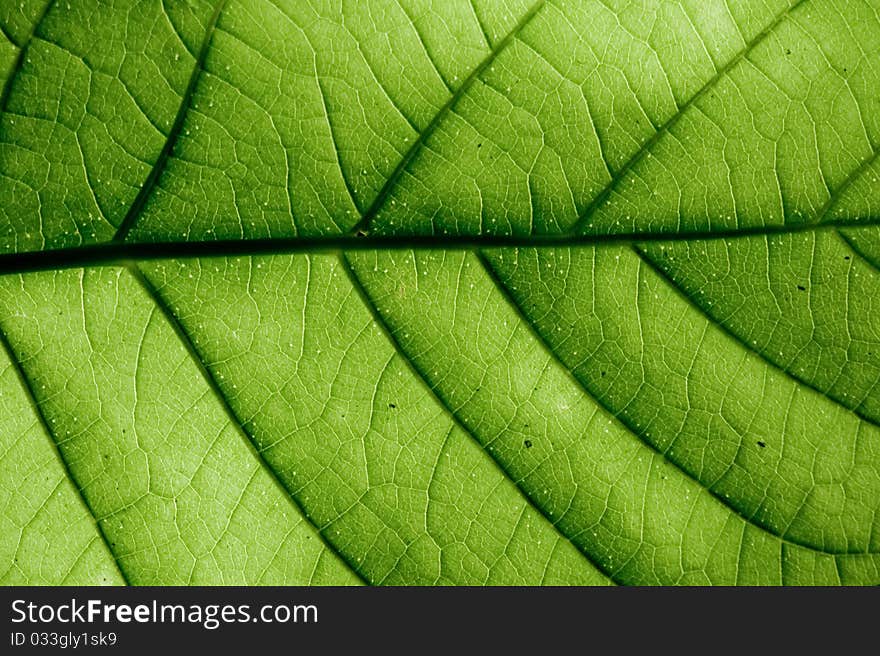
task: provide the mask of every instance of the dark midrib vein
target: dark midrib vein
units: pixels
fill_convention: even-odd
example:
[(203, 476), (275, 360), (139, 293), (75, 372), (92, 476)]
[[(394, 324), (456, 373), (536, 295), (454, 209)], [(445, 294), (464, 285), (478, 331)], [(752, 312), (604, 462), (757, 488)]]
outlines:
[(479, 78), (482, 73), (486, 70), (546, 4), (546, 0), (537, 0), (505, 37), (494, 46), (486, 57), (473, 70), (439, 110), (403, 156), (370, 205), (364, 212), (360, 220), (349, 231), (355, 233), (368, 231), (371, 223), (381, 209), (401, 177), (427, 140), (452, 110), (456, 104)]
[(617, 584), (621, 584), (606, 567), (595, 560), (562, 531), (554, 521), (521, 485), (519, 481), (515, 480), (498, 460), (495, 455), (486, 449), (483, 445), (463, 423), (456, 412), (436, 391), (400, 344), (393, 331), (377, 308), (376, 304), (357, 275), (347, 258), (346, 254), (341, 252), (338, 256), (341, 266), (354, 290), (388, 341), (412, 373), (416, 379), (420, 381), (433, 400), (447, 413), (455, 425), (461, 430), (492, 460), (508, 481), (512, 483), (532, 508), (552, 526), (560, 536), (568, 542), (596, 569)]
[(632, 435), (656, 454), (697, 484), (730, 511), (741, 518), (747, 523), (781, 541), (819, 553), (835, 556), (872, 553), (864, 551), (844, 552), (831, 552), (778, 534), (757, 522), (708, 487), (695, 475), (680, 464), (670, 458), (645, 438), (629, 419), (609, 406), (606, 401), (591, 392), (567, 366), (563, 363), (550, 345), (525, 312), (518, 302), (511, 294), (483, 253), (477, 253), (477, 257), (498, 291), (549, 356), (556, 362), (578, 388), (625, 428)]
[(380, 235), (365, 237), (350, 234), (324, 237), (295, 237), (169, 242), (124, 242), (116, 241), (66, 248), (0, 254), (0, 275), (77, 267), (115, 265), (129, 261), (271, 254), (330, 253), (339, 251), (390, 250), (439, 250), (456, 251), (486, 248), (531, 248), (584, 247), (608, 245), (631, 245), (635, 243), (726, 240), (753, 237), (831, 231), (841, 228), (866, 228), (880, 225), (879, 217), (876, 222), (850, 221), (832, 224), (758, 227), (751, 229), (706, 232), (694, 231), (671, 233), (630, 233), (595, 235), (533, 235), (529, 236), (479, 235), (406, 236)]
[(750, 345), (723, 322), (712, 316), (710, 312), (695, 299), (667, 272), (647, 253), (635, 243), (632, 247), (638, 257), (682, 298), (712, 324), (718, 327), (727, 335), (749, 352), (754, 353), (769, 366), (778, 371), (797, 384), (810, 389), (869, 425), (880, 428), (880, 422), (875, 418), (868, 416), (861, 410), (844, 405), (840, 400), (829, 395), (828, 391), (821, 389), (813, 383), (800, 377), (769, 358), (766, 354)]
[(771, 23), (760, 32), (706, 82), (698, 91), (682, 104), (670, 118), (658, 128), (654, 134), (638, 148), (636, 152), (616, 171), (607, 185), (590, 203), (568, 231), (573, 234), (582, 232), (586, 223), (591, 220), (597, 209), (604, 203), (626, 176), (652, 149), (655, 144), (666, 134), (687, 114), (687, 110), (713, 89), (720, 80), (742, 61), (796, 9), (807, 0), (799, 0), (778, 14)]
[(255, 438), (247, 429), (232, 407), (213, 374), (203, 360), (186, 329), (156, 289), (135, 263), (129, 263), (127, 268), (133, 277), (144, 290), (166, 319), (214, 395), (220, 403), (229, 421), (239, 429), (246, 447), (261, 467), (267, 472), (281, 494), (288, 499), (299, 515), (312, 527), (326, 549), (336, 555), (365, 585), (373, 585), (361, 572), (351, 559), (333, 545), (308, 515), (290, 490), (286, 487), (276, 471), (265, 458), (257, 446)]
[(144, 182), (127, 212), (113, 238), (116, 243), (124, 240), (137, 221), (142, 211), (150, 197), (173, 151), (190, 108), (190, 103), (199, 81), (219, 17), (228, 0), (218, 0), (208, 24), (187, 86), (182, 97), (173, 123), (166, 138), (164, 145)]
[(117, 570), (126, 585), (131, 585), (129, 578), (123, 567), (94, 510), (83, 490), (72, 473), (68, 463), (57, 444), (57, 437), (45, 415), (41, 405), (37, 399), (33, 386), (22, 365), (17, 353), (13, 349), (4, 330), (0, 326), (0, 348), (5, 350), (14, 368), (23, 390), (39, 421), (42, 425), (51, 442), (54, 453), (64, 472), (65, 477), (70, 481), (77, 492), (81, 501), (93, 520), (96, 529), (114, 563)]
[(30, 32), (24, 41), (19, 45), (13, 41), (13, 43), (19, 50), (7, 77), (0, 92), (0, 114), (6, 111), (8, 101), (14, 81), (17, 77), (25, 61), (28, 49), (32, 41), (47, 15), (54, 4), (56, 0), (48, 0), (41, 13), (34, 23)]

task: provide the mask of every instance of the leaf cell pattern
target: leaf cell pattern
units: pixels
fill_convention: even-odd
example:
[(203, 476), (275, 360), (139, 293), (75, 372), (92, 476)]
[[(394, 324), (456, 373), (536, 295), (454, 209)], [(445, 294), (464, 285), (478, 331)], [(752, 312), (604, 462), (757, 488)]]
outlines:
[(218, 0), (25, 0), (0, 7), (0, 581), (6, 584), (570, 584), (877, 585), (880, 580), (880, 11), (877, 0), (454, 0)]

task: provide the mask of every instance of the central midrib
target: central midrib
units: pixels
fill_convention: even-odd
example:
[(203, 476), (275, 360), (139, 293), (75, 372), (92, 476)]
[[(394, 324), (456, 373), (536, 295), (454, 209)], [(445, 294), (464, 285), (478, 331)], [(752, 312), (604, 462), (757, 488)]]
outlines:
[[(218, 0), (210, 17), (189, 82), (162, 150), (109, 245), (98, 244), (37, 252), (0, 254), (0, 274), (115, 263), (122, 261), (168, 257), (176, 258), (270, 253), (317, 252), (339, 250), (432, 248), (451, 250), (501, 247), (558, 246), (574, 246), (613, 242), (634, 243), (640, 241), (732, 238), (749, 235), (790, 233), (826, 229), (826, 224), (759, 227), (706, 232), (597, 234), (581, 236), (574, 234), (612, 192), (617, 183), (684, 114), (698, 100), (772, 32), (796, 9), (807, 0), (798, 0), (777, 15), (669, 118), (646, 143), (638, 149), (590, 204), (568, 232), (562, 235), (496, 236), (372, 236), (367, 240), (350, 238), (365, 231), (395, 187), (399, 179), (425, 142), (479, 77), (546, 5), (547, 0), (536, 1), (508, 34), (496, 44), (438, 111), (408, 150), (355, 226), (344, 236), (213, 241), (178, 243), (126, 244), (125, 239), (135, 225), (150, 198), (170, 156), (189, 110), (190, 101), (198, 84), (217, 24), (229, 0)], [(854, 227), (880, 223), (879, 219), (875, 221), (841, 221), (832, 227)]]
[(639, 148), (591, 203), (568, 232), (555, 235), (462, 235), (458, 236), (378, 235), (362, 236), (423, 144), (480, 76), (547, 4), (547, 0), (538, 0), (472, 71), (404, 154), (397, 166), (355, 226), (347, 234), (322, 237), (289, 237), (179, 242), (127, 243), (125, 239), (136, 223), (150, 198), (170, 156), (189, 110), (190, 101), (198, 84), (217, 24), (229, 0), (218, 0), (207, 26), (189, 82), (162, 150), (114, 236), (112, 242), (41, 251), (0, 254), (0, 274), (89, 266), (111, 265), (134, 260), (220, 256), (239, 256), (275, 253), (319, 252), (374, 249), (392, 250), (423, 249), (454, 250), (513, 247), (566, 247), (613, 243), (634, 244), (643, 241), (667, 241), (732, 238), (759, 235), (773, 235), (880, 224), (880, 219), (864, 221), (847, 220), (832, 224), (816, 223), (785, 226), (761, 226), (717, 231), (657, 232), (577, 235), (577, 228), (589, 218), (616, 186), (617, 180), (633, 167), (658, 139), (682, 117), (690, 107), (779, 26), (781, 22), (807, 0), (798, 0), (779, 13), (666, 121), (648, 141)]
[(708, 231), (624, 233), (591, 235), (443, 235), (439, 236), (417, 235), (374, 235), (362, 237), (352, 234), (325, 236), (159, 242), (131, 242), (115, 241), (49, 250), (0, 253), (0, 275), (91, 266), (113, 266), (132, 261), (266, 255), (272, 254), (319, 253), (342, 251), (387, 250), (423, 250), (454, 251), (499, 248), (543, 248), (607, 246), (628, 246), (641, 243), (740, 239), (759, 236), (775, 236), (805, 233), (832, 232), (839, 229), (877, 228), (880, 224), (878, 219), (840, 221), (835, 223), (774, 226)]

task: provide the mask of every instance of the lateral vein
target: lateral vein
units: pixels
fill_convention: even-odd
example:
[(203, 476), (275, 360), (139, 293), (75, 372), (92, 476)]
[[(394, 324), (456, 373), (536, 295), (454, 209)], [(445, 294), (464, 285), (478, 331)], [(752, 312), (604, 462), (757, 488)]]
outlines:
[(190, 102), (200, 79), (213, 35), (221, 13), (229, 0), (218, 0), (213, 13), (206, 28), (205, 34), (187, 86), (181, 99), (176, 116), (167, 136), (164, 145), (144, 182), (113, 237), (113, 242), (122, 242), (134, 226), (153, 191), (172, 153), (190, 108)]
[(508, 34), (492, 48), (487, 56), (472, 71), (441, 108), (405, 153), (370, 205), (363, 214), (361, 218), (350, 231), (351, 233), (366, 232), (405, 171), (418, 152), (452, 109), (484, 72), (541, 10), (546, 5), (546, 0), (537, 0)]
[[(824, 553), (834, 556), (847, 554), (851, 552), (828, 552), (811, 545), (799, 542), (775, 533), (766, 527), (759, 524), (713, 491), (694, 475), (678, 463), (670, 459), (652, 444), (625, 418), (615, 411), (603, 400), (589, 390), (559, 358), (528, 317), (519, 304), (512, 296), (482, 253), (478, 253), (477, 257), (498, 291), (550, 357), (562, 367), (574, 384), (606, 412), (621, 424), (631, 434), (655, 454), (668, 462), (686, 476), (691, 479), (732, 513), (738, 516), (747, 523), (783, 542), (791, 544), (819, 553)], [(861, 554), (874, 552), (857, 551), (852, 553)]]
[(280, 479), (277, 472), (265, 458), (257, 447), (255, 439), (235, 412), (211, 371), (201, 357), (186, 329), (152, 284), (135, 263), (129, 263), (128, 269), (132, 276), (145, 291), (167, 320), (212, 392), (219, 401), (229, 421), (239, 429), (245, 444), (253, 456), (270, 477), (279, 490), (290, 502), (299, 515), (311, 526), (328, 551), (334, 553), (365, 585), (373, 585), (360, 571), (345, 554), (338, 549), (326, 538), (321, 530), (310, 518), (293, 494)]
[(4, 330), (0, 326), (0, 348), (5, 350), (14, 368), (28, 400), (51, 442), (53, 450), (64, 471), (65, 477), (72, 483), (85, 507), (89, 513), (96, 529), (114, 563), (117, 570), (126, 585), (131, 585), (129, 578), (107, 536), (92, 506), (71, 471), (68, 463), (58, 445), (58, 437), (55, 433), (45, 415), (41, 405), (37, 399), (34, 388), (8, 338)]
[(445, 410), (455, 425), (477, 444), (484, 453), (489, 456), (498, 468), (523, 496), (527, 503), (552, 526), (560, 537), (570, 543), (585, 560), (615, 583), (621, 584), (609, 571), (575, 543), (558, 526), (509, 473), (491, 452), (484, 448), (474, 435), (462, 422), (451, 406), (431, 387), (426, 378), (399, 343), (385, 319), (378, 311), (375, 303), (366, 290), (344, 253), (340, 253), (339, 258), (343, 269), (347, 275), (352, 286), (390, 343), (437, 404)]
[(605, 187), (586, 208), (567, 232), (571, 234), (579, 233), (597, 210), (607, 199), (635, 166), (650, 152), (655, 144), (679, 122), (691, 107), (713, 89), (718, 82), (722, 79), (738, 64), (742, 61), (791, 14), (807, 0), (798, 0), (778, 14), (770, 24), (766, 27), (709, 79), (699, 90), (680, 106), (670, 118), (658, 128), (652, 136), (640, 146), (612, 177)]

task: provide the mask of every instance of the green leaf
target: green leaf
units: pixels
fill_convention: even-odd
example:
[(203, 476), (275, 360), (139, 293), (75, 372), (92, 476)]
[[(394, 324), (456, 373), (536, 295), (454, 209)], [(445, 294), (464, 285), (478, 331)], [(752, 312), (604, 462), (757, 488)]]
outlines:
[(636, 4), (611, 0), (374, 0), (337, 3), (255, 0), (117, 2), (29, 0), (0, 8), (0, 504), (0, 581), (6, 584), (879, 584), (880, 576), (880, 8), (875, 0), (652, 0)]

